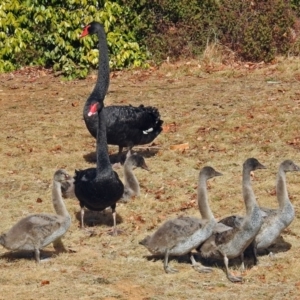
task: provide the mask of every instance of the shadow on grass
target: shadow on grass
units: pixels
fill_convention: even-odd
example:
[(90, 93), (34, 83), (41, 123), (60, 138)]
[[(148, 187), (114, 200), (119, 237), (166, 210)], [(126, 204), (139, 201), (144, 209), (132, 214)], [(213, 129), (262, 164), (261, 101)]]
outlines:
[[(7, 260), (13, 262), (13, 261), (17, 261), (21, 259), (31, 260), (35, 262), (35, 258), (34, 253), (33, 251), (9, 251), (11, 252), (7, 252), (1, 255), (0, 258), (1, 259)], [(54, 250), (53, 251), (47, 250), (40, 250), (40, 255), (41, 263), (46, 262), (50, 259), (55, 258), (60, 253)]]
[[(148, 158), (152, 157), (156, 155), (158, 151), (157, 149), (146, 148), (144, 149), (139, 149), (132, 151), (132, 153), (136, 153), (144, 157), (144, 158)], [(119, 160), (119, 156), (118, 153), (110, 154), (109, 156), (111, 164), (119, 163), (119, 162), (123, 165), (126, 159), (126, 157), (127, 151), (123, 151), (121, 155), (121, 160)], [(92, 152), (90, 153), (86, 154), (82, 157), (89, 163), (96, 163), (96, 152)]]
[(258, 251), (258, 255), (262, 256), (264, 255), (268, 255), (272, 252), (274, 254), (282, 252), (286, 252), (291, 249), (292, 245), (290, 243), (286, 242), (282, 236), (279, 236), (276, 240), (274, 244), (266, 249)]
[[(113, 219), (111, 211), (112, 210), (108, 208), (107, 210), (101, 211), (93, 211), (85, 209), (84, 218), (84, 222), (85, 226), (90, 227), (98, 226), (101, 225), (105, 225), (109, 227), (113, 227)], [(116, 218), (117, 224), (123, 223), (123, 220), (121, 216), (117, 214)], [(80, 211), (75, 213), (75, 215), (76, 219), (80, 222), (81, 217), (80, 216)]]
[[(291, 248), (291, 244), (285, 241), (283, 236), (278, 237), (273, 245), (266, 249), (258, 252), (259, 256), (267, 255), (272, 252), (274, 254), (282, 252), (287, 252)], [(225, 270), (224, 262), (222, 259), (204, 258), (197, 252), (193, 252), (194, 257), (196, 261), (200, 262), (203, 266), (208, 267), (213, 267), (220, 268)], [(173, 261), (177, 261), (179, 263), (189, 264), (191, 267), (191, 262), (188, 255), (184, 255), (180, 256), (169, 256), (169, 262)], [(254, 264), (253, 256), (249, 253), (245, 253), (244, 261), (246, 269), (253, 268)], [(229, 267), (238, 269), (241, 265), (241, 261), (240, 257), (238, 257), (229, 260)], [(152, 261), (162, 261), (162, 270), (163, 268), (163, 264), (164, 256), (158, 255), (148, 255), (144, 256), (147, 260)]]

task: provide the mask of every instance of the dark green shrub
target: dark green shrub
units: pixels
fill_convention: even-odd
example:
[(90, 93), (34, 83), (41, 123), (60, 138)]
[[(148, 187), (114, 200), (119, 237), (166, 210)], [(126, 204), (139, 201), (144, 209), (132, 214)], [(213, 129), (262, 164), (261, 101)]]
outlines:
[(221, 0), (218, 20), (217, 25), (221, 32), (220, 37), (221, 43), (228, 46), (236, 52), (243, 59), (254, 61), (271, 61), (278, 54), (286, 54), (291, 46), (291, 40), (290, 36), (292, 27), (295, 19), (290, 5), (290, 1), (282, 0), (248, 1), (233, 0)]
[(142, 39), (139, 42), (146, 46), (150, 53), (153, 60), (158, 63), (165, 59), (169, 56), (172, 60), (181, 57), (190, 57), (201, 54), (205, 48), (208, 41), (214, 40), (216, 34), (215, 19), (216, 11), (218, 7), (215, 0), (158, 0), (148, 1), (126, 0), (119, 0), (118, 3), (124, 3), (132, 9), (136, 11), (143, 21), (144, 26), (136, 27), (137, 36)]
[[(168, 56), (172, 59), (176, 59), (182, 57), (192, 57), (201, 54), (204, 50), (207, 44), (215, 39), (217, 29), (215, 26), (215, 18), (217, 6), (215, 1), (208, 0), (200, 1), (194, 0), (186, 1), (188, 0), (180, 1), (164, 0), (162, 1), (155, 1), (151, 11), (156, 14), (151, 16), (153, 24), (152, 32), (148, 36), (146, 40), (148, 48), (154, 55), (155, 61), (164, 59)], [(159, 48), (159, 52), (155, 50)]]
[(300, 0), (291, 0), (291, 6), (292, 8), (295, 12), (298, 18), (299, 16), (300, 18)]

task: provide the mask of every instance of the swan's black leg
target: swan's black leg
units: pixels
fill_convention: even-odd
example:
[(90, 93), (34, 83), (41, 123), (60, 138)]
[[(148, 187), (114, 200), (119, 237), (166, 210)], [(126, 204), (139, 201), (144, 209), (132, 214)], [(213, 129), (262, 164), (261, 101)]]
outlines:
[(113, 219), (113, 228), (110, 230), (111, 234), (111, 235), (116, 236), (117, 236), (119, 232), (122, 232), (118, 230), (117, 231), (116, 223), (116, 219), (117, 215), (116, 210), (116, 204), (115, 204), (111, 206)]
[(84, 206), (80, 205), (81, 208), (80, 213), (80, 225), (83, 230), (84, 228)]

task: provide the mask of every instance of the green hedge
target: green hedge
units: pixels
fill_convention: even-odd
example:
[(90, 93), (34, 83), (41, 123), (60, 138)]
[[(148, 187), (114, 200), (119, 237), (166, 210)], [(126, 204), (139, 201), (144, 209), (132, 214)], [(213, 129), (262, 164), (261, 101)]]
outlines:
[(110, 1), (82, 0), (68, 0), (62, 1), (48, 0), (2, 0), (0, 7), (0, 72), (13, 70), (23, 65), (41, 65), (53, 67), (55, 71), (62, 71), (65, 76), (72, 77), (85, 77), (90, 67), (96, 67), (98, 60), (97, 37), (87, 37), (79, 41), (78, 37), (82, 29), (82, 25), (86, 24), (93, 20), (100, 21), (105, 26), (111, 57), (111, 68), (120, 69), (130, 66), (140, 67), (145, 66), (147, 57), (145, 48), (140, 47), (133, 31), (129, 31), (126, 16), (131, 13), (131, 24), (140, 22), (139, 16), (130, 12), (129, 8)]

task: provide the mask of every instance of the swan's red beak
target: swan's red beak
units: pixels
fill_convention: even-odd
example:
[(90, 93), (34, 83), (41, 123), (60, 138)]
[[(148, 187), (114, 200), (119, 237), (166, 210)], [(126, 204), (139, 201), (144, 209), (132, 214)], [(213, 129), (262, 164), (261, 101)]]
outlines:
[(79, 37), (80, 38), (81, 38), (89, 34), (88, 28), (89, 30), (90, 26), (89, 24), (88, 26), (84, 27), (83, 31)]
[(90, 111), (89, 109), (88, 115), (89, 117), (97, 113), (99, 105), (99, 103), (95, 103), (90, 106)]

